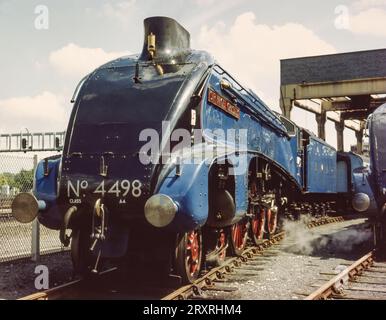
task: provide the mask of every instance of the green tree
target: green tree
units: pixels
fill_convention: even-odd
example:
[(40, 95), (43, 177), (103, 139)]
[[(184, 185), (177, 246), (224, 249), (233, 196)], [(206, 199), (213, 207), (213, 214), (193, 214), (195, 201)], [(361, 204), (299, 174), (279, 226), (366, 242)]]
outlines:
[(0, 186), (4, 185), (8, 185), (12, 187), (13, 187), (15, 182), (14, 178), (14, 174), (5, 172), (0, 174)]
[(19, 173), (15, 174), (14, 179), (14, 184), (11, 186), (17, 188), (22, 192), (30, 192), (33, 187), (33, 178), (34, 170), (26, 170), (22, 169)]

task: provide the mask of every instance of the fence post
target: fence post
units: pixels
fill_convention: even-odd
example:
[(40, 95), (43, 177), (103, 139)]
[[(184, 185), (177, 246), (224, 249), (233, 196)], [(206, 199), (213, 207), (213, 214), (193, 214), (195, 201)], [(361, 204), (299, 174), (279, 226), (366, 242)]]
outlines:
[[(40, 257), (40, 224), (37, 218), (32, 222), (32, 234), (31, 253), (31, 257), (32, 261), (37, 262), (39, 261)], [(37, 155), (34, 155), (33, 161), (34, 173), (35, 171), (38, 163), (38, 159)]]

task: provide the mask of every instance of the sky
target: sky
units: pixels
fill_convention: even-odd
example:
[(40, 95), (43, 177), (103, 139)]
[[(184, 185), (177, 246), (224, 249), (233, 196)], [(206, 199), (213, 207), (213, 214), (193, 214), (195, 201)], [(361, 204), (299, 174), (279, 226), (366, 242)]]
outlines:
[[(19, 132), (27, 127), (30, 132), (65, 131), (72, 106), (70, 102), (75, 87), (84, 76), (103, 63), (124, 55), (141, 52), (143, 38), (143, 19), (150, 16), (168, 16), (178, 20), (191, 34), (192, 48), (209, 51), (224, 68), (230, 72), (242, 83), (253, 90), (273, 109), (279, 111), (280, 59), (296, 57), (382, 48), (386, 48), (386, 0), (327, 1), (294, 0), (290, 1), (206, 0), (175, 0), (165, 1), (143, 0), (124, 0), (110, 1), (98, 0), (68, 1), (52, 0), (0, 0), (0, 133)], [(298, 124), (316, 132), (315, 116), (295, 108), (293, 118)], [(328, 121), (326, 130), (328, 142), (336, 147), (336, 136), (333, 124)], [(345, 129), (345, 150), (354, 142), (354, 132)]]

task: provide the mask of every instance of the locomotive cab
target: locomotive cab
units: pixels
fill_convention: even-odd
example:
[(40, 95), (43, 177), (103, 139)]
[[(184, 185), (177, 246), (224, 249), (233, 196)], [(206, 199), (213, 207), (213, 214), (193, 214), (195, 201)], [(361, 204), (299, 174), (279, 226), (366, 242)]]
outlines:
[(283, 115), (277, 114), (287, 131), (289, 136), (292, 153), (296, 159), (296, 176), (299, 183), (304, 187), (304, 159), (305, 161), (304, 153), (304, 149), (303, 130), (292, 121), (287, 118)]

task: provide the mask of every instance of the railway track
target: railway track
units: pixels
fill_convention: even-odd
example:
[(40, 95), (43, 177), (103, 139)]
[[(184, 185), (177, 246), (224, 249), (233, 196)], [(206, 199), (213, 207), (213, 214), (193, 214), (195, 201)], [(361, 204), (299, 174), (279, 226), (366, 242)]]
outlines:
[(386, 262), (379, 259), (378, 260), (376, 251), (371, 251), (346, 268), (330, 280), (322, 285), (315, 291), (305, 298), (305, 300), (386, 300)]
[[(86, 288), (85, 287), (90, 283), (86, 280), (78, 279), (50, 289), (32, 294), (18, 299), (19, 300), (54, 300), (69, 299), (70, 296), (74, 299), (78, 297), (81, 298)], [(107, 278), (117, 271), (117, 268), (112, 268), (102, 272), (98, 274), (99, 282), (103, 278)]]
[[(210, 291), (225, 292), (236, 291), (237, 287), (224, 286), (224, 283), (227, 283), (226, 278), (233, 274), (236, 270), (244, 267), (250, 264), (266, 250), (282, 240), (285, 236), (285, 231), (277, 234), (268, 240), (264, 240), (261, 244), (248, 248), (243, 252), (241, 256), (232, 258), (228, 260), (222, 265), (210, 271), (192, 284), (183, 287), (164, 297), (162, 300), (174, 300), (197, 299), (203, 299), (207, 298), (205, 292)], [(307, 224), (308, 229), (332, 223), (345, 221), (343, 217), (337, 217), (333, 218), (330, 217), (326, 218), (322, 218)], [(257, 269), (252, 267), (251, 269)]]
[(282, 232), (277, 234), (270, 239), (263, 242), (257, 246), (251, 247), (245, 250), (241, 256), (232, 258), (228, 260), (222, 265), (213, 269), (192, 284), (185, 286), (166, 296), (161, 300), (176, 300), (195, 299), (193, 298), (201, 299), (205, 298), (204, 291), (233, 291), (237, 288), (231, 287), (226, 287), (222, 285), (227, 275), (232, 274), (235, 269), (239, 268), (244, 264), (253, 259), (260, 254), (266, 249), (270, 247), (284, 238), (285, 234), (286, 233)]
[[(270, 239), (266, 239), (258, 245), (249, 247), (238, 257), (232, 257), (227, 260), (220, 266), (210, 270), (192, 284), (181, 287), (176, 290), (169, 288), (167, 296), (161, 294), (162, 300), (207, 299), (206, 292), (231, 292), (237, 290), (237, 287), (227, 286), (227, 278), (232, 277), (236, 271), (247, 267), (252, 264), (252, 270), (254, 260), (261, 256), (265, 251), (281, 241), (285, 236), (285, 231), (275, 235)], [(72, 299), (85, 299), (84, 294), (89, 300), (91, 291), (87, 286), (91, 283), (84, 280), (77, 280), (45, 291), (39, 292), (22, 298), (19, 300), (49, 300)], [(332, 223), (342, 222), (346, 220), (342, 217), (326, 217), (311, 222), (307, 224), (308, 229)], [(113, 277), (116, 270), (115, 268), (106, 271), (99, 274), (99, 278)], [(93, 293), (92, 296), (99, 299), (104, 298)], [(101, 279), (95, 279), (96, 281)]]

